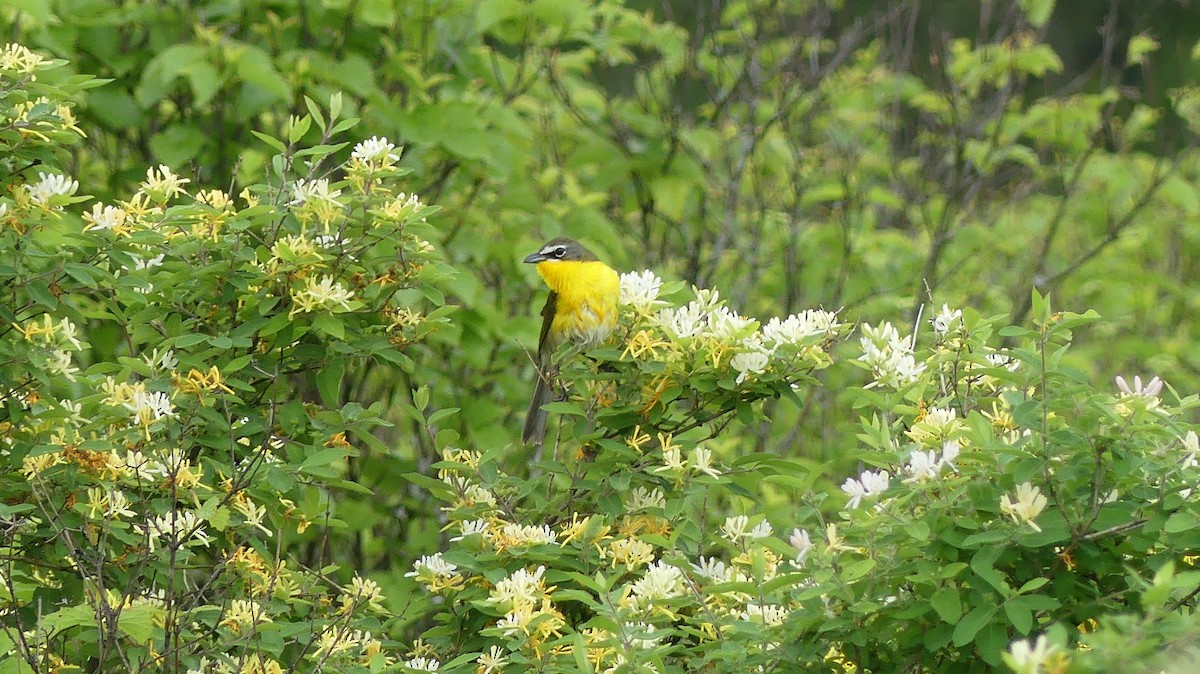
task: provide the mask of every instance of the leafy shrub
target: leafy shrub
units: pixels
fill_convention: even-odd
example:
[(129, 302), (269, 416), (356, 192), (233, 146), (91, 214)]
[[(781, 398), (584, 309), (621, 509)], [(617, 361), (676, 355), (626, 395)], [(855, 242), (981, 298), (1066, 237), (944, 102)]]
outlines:
[[(712, 448), (729, 429), (695, 399), (682, 408), (709, 422), (691, 430), (645, 401), (674, 363), (682, 363), (698, 391), (746, 388), (720, 407), (731, 414), (755, 391), (792, 389), (789, 368), (773, 363), (754, 384), (676, 355), (713, 337), (708, 328), (687, 335), (675, 330), (687, 307), (633, 319), (621, 361), (601, 360), (619, 371), (606, 412), (589, 415), (598, 393), (558, 406), (566, 415), (590, 416), (598, 427), (569, 434), (559, 458), (533, 464), (530, 477), (498, 470), (498, 453), (447, 449), (429, 490), (447, 503), (449, 548), (417, 561), (411, 574), (446, 603), (415, 651), (450, 661), (443, 671), (498, 671), (501, 662), (523, 671), (886, 671), (990, 671), (1008, 660), (1016, 672), (1100, 670), (1138, 624), (1154, 630), (1137, 636), (1138, 655), (1118, 653), (1119, 661), (1144, 664), (1165, 645), (1164, 665), (1195, 650), (1197, 626), (1186, 607), (1195, 595), (1196, 571), (1175, 575), (1170, 570), (1197, 549), (1195, 489), (1200, 459), (1197, 434), (1180, 420), (1199, 402), (1195, 395), (1168, 404), (1160, 380), (1120, 382), (1118, 394), (1097, 391), (1064, 359), (1075, 329), (1094, 321), (1095, 314), (1055, 313), (1037, 296), (1034, 329), (1000, 327), (1012, 348), (994, 348), (998, 320), (944, 308), (919, 335), (923, 348), (888, 324), (862, 328), (860, 364), (872, 371), (873, 381), (854, 392), (864, 420), (856, 457), (865, 470), (844, 482), (845, 501), (811, 485), (818, 474), (795, 461), (762, 453), (712, 460)], [(721, 323), (725, 308), (700, 301), (691, 305), (702, 327)], [(665, 335), (657, 352), (638, 353), (646, 320)], [(800, 339), (798, 354), (825, 354), (816, 342), (831, 324)], [(639, 426), (620, 425), (625, 404), (640, 405)], [(735, 331), (743, 346), (771, 341)]]
[[(6, 529), (0, 591), (6, 614), (0, 649), (7, 671), (50, 671), (69, 666), (106, 671), (192, 671), (377, 670), (395, 659), (383, 648), (388, 616), (381, 587), (362, 570), (308, 566), (293, 553), (305, 540), (327, 545), (330, 529), (342, 526), (338, 504), (371, 492), (345, 477), (356, 444), (386, 451), (371, 434), (384, 422), (382, 405), (340, 404), (345, 371), (368, 364), (412, 368), (405, 351), (446, 320), (435, 286), (450, 273), (425, 238), (431, 208), (403, 190), (405, 170), (396, 166), (397, 150), (383, 138), (358, 144), (347, 162), (332, 167), (329, 157), (346, 145), (334, 140), (354, 123), (339, 118), (340, 99), (288, 124), (287, 143), (263, 136), (277, 150), (270, 181), (247, 185), (235, 196), (217, 189), (189, 189), (189, 181), (164, 166), (151, 168), (137, 191), (117, 203), (77, 206), (89, 200), (55, 162), (58, 144), (77, 132), (66, 97), (95, 81), (67, 79), (55, 87), (33, 80), (55, 66), (13, 44), (0, 64), (0, 119), (12, 120), (0, 138), (8, 197), (0, 199), (4, 329), (0, 333), (0, 384), (4, 413), (0, 516)], [(321, 131), (323, 143), (310, 148), (293, 144), (311, 124)]]

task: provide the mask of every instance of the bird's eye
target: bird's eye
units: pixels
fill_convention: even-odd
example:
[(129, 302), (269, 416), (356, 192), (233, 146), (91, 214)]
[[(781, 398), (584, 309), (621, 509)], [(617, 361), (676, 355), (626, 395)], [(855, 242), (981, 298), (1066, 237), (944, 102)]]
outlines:
[(561, 259), (564, 255), (567, 249), (563, 246), (559, 246), (554, 249), (550, 254), (555, 258)]

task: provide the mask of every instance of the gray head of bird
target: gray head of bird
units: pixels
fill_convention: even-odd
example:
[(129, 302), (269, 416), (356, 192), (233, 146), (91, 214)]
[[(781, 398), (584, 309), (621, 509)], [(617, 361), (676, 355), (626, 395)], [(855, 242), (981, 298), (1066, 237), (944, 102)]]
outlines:
[(598, 257), (579, 242), (567, 237), (557, 237), (547, 242), (536, 252), (525, 257), (523, 262), (534, 264), (544, 262), (569, 261), (598, 261)]

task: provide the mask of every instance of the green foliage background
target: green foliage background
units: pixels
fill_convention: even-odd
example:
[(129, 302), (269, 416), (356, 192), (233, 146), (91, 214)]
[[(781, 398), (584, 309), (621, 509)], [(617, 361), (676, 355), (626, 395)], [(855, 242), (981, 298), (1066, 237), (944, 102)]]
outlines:
[[(330, 491), (321, 506), (337, 521), (295, 538), (286, 552), (314, 569), (336, 563), (379, 580), (398, 619), (387, 627), (395, 638), (411, 638), (427, 627), (426, 597), (407, 573), (415, 559), (443, 548), (444, 505), (410, 477), (430, 474), (447, 442), (493, 455), (499, 468), (519, 474), (529, 454), (516, 441), (533, 374), (531, 361), (543, 288), (519, 259), (545, 239), (561, 234), (582, 238), (620, 271), (650, 268), (669, 281), (719, 289), (731, 308), (761, 319), (817, 306), (838, 311), (842, 321), (913, 325), (946, 303), (1026, 326), (1034, 315), (1034, 290), (1068, 311), (1094, 309), (1104, 319), (1078, 332), (1065, 363), (1102, 389), (1116, 374), (1157, 374), (1182, 395), (1200, 389), (1195, 313), (1200, 297), (1200, 157), (1194, 145), (1200, 114), (1196, 39), (1157, 14), (1114, 6), (1108, 15), (1042, 0), (983, 3), (979, 12), (902, 1), (879, 3), (742, 0), (711, 4), (552, 0), (222, 0), (138, 2), (0, 0), (0, 36), (70, 62), (43, 77), (51, 85), (79, 73), (109, 81), (74, 97), (76, 118), (88, 137), (56, 157), (7, 162), (5, 180), (17, 185), (51, 162), (79, 180), (85, 193), (106, 204), (133, 192), (149, 166), (165, 164), (199, 185), (228, 190), (330, 171), (358, 140), (383, 135), (403, 148), (404, 189), (439, 207), (424, 232), (446, 273), (422, 287), (423, 301), (456, 309), (391, 362), (356, 351), (330, 376), (328, 359), (294, 382), (301, 398), (340, 410), (353, 402), (389, 423), (358, 440), (338, 475), (370, 493)], [(816, 372), (820, 387), (760, 403), (745, 433), (720, 435), (714, 445), (726, 460), (754, 452), (786, 458), (812, 471), (817, 491), (829, 492), (859, 465), (860, 399), (847, 392), (867, 379), (852, 367)], [(344, 117), (361, 120), (309, 171), (278, 171), (275, 148), (253, 132), (284, 140), (288, 151), (332, 142), (321, 125), (295, 123), (339, 93)], [(756, 495), (780, 529), (796, 518), (792, 491), (769, 488)], [(90, 340), (94, 362), (137, 355), (98, 328)], [(857, 353), (841, 345), (832, 352), (849, 361)]]

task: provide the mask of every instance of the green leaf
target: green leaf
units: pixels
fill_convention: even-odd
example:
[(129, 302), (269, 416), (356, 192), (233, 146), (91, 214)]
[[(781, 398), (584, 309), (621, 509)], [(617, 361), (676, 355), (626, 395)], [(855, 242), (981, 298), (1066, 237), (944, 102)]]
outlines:
[(315, 377), (319, 394), (325, 406), (331, 409), (336, 409), (340, 407), (340, 401), (341, 385), (345, 370), (344, 360), (334, 358), (329, 360), (324, 367)]
[(1022, 601), (1020, 597), (1015, 597), (1004, 603), (1004, 610), (1010, 622), (1017, 631), (1022, 634), (1028, 634), (1032, 627), (1033, 619), (1032, 612), (1028, 606)]
[(961, 647), (971, 642), (982, 628), (990, 621), (997, 611), (997, 607), (993, 605), (989, 606), (981, 605), (969, 612), (955, 627), (952, 638), (952, 643), (957, 647)]
[(1035, 28), (1040, 28), (1046, 24), (1052, 15), (1055, 5), (1055, 0), (1019, 0), (1020, 7), (1024, 12), (1026, 16), (1026, 20)]
[(344, 326), (341, 320), (332, 314), (328, 313), (319, 313), (314, 316), (313, 323), (313, 328), (330, 336), (338, 340), (343, 340), (345, 336)]
[(340, 461), (352, 453), (351, 448), (333, 447), (331, 448), (324, 448), (309, 456), (303, 461), (299, 467), (300, 472), (307, 472), (313, 468), (328, 466), (336, 461)]
[(941, 619), (945, 622), (952, 625), (957, 624), (962, 614), (962, 605), (958, 590), (953, 587), (946, 586), (941, 588), (934, 593), (930, 599), (930, 603)]
[(58, 309), (58, 299), (49, 291), (49, 285), (38, 282), (34, 282), (25, 286), (25, 290), (34, 301), (52, 310)]

